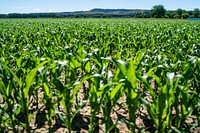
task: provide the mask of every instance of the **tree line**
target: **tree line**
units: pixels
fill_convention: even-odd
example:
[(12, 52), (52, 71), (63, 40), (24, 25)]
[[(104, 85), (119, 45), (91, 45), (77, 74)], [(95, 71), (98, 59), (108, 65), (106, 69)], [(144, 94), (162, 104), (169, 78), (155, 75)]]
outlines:
[(171, 10), (166, 10), (163, 5), (157, 5), (153, 7), (150, 11), (151, 17), (154, 18), (174, 18), (176, 19), (181, 18), (185, 19), (183, 18), (199, 18), (200, 16), (200, 10), (197, 8), (195, 8), (195, 9), (191, 11), (187, 11), (183, 9), (179, 8), (177, 10), (169, 11)]
[(0, 18), (172, 18), (177, 19), (196, 18), (200, 18), (200, 10), (197, 8), (194, 9), (189, 11), (179, 8), (176, 10), (166, 10), (163, 5), (156, 5), (150, 10), (140, 10), (136, 9), (131, 10), (127, 9), (93, 9), (89, 11), (70, 12), (54, 13), (14, 13), (4, 14), (0, 14)]

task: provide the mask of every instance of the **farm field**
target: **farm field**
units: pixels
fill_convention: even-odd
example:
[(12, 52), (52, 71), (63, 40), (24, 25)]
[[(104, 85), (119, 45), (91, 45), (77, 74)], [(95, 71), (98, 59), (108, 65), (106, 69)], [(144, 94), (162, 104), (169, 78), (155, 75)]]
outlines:
[(152, 19), (0, 19), (0, 132), (92, 132), (178, 132), (200, 132), (200, 21)]

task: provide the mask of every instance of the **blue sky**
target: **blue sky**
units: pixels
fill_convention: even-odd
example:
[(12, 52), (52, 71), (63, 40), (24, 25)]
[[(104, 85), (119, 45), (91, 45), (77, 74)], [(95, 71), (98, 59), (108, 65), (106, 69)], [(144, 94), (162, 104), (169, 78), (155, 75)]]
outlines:
[(170, 10), (174, 10), (180, 8), (188, 10), (192, 10), (195, 8), (200, 8), (200, 0), (1, 0), (0, 9), (0, 13), (14, 13), (12, 12), (19, 13), (23, 13), (44, 12), (59, 12), (72, 11), (89, 10), (95, 8), (110, 8), (114, 9), (118, 8), (135, 9), (151, 9), (154, 5), (163, 4), (166, 9)]

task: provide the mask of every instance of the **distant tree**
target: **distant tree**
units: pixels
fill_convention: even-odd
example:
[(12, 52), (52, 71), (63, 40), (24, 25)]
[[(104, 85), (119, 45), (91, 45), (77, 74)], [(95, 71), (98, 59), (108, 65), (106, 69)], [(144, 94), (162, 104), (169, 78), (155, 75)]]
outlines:
[(171, 18), (171, 14), (168, 10), (165, 14), (165, 18)]
[(185, 19), (189, 17), (189, 14), (187, 13), (183, 13), (182, 15), (182, 19), (183, 18)]
[(187, 12), (189, 15), (193, 15), (193, 11), (187, 11)]
[(165, 9), (163, 5), (156, 5), (152, 7), (154, 8), (150, 10), (152, 11), (149, 12), (151, 12), (151, 16), (155, 18), (161, 18), (165, 17), (166, 10)]
[(189, 15), (189, 18), (195, 18), (194, 15)]
[(8, 16), (5, 14), (0, 14), (0, 18), (6, 18)]
[(179, 16), (180, 19), (182, 16), (183, 10), (180, 8), (176, 10), (176, 11)]
[(171, 18), (179, 18), (179, 16), (176, 11), (172, 11), (171, 14)]
[(172, 17), (175, 19), (177, 19), (181, 17), (177, 14), (176, 14)]
[(8, 18), (21, 18), (23, 16), (21, 14), (17, 13), (9, 13), (8, 16)]
[(144, 18), (150, 18), (150, 13), (148, 12), (144, 12), (143, 15)]
[(195, 8), (193, 12), (194, 17), (196, 18), (200, 17), (200, 10), (197, 8)]
[(135, 13), (134, 17), (137, 18), (144, 18), (142, 13)]
[(169, 11), (166, 11), (165, 16), (165, 18), (173, 18), (174, 15), (177, 15), (176, 11), (171, 10), (167, 10)]

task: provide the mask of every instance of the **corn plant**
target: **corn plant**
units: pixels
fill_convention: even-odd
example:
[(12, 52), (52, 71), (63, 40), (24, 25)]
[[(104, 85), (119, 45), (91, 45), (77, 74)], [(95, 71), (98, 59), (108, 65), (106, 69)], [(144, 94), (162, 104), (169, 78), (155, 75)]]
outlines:
[[(145, 127), (138, 126), (136, 121), (144, 118), (139, 118), (138, 112), (144, 106), (147, 111), (147, 117), (154, 123), (149, 127), (157, 132), (189, 132), (199, 126), (200, 120), (199, 93), (200, 81), (200, 77), (199, 73), (200, 69), (199, 57), (200, 41), (200, 25), (198, 21), (156, 20), (112, 19), (24, 19), (2, 19), (0, 22), (0, 111), (0, 132), (21, 132), (21, 128), (27, 132), (33, 131), (31, 126), (40, 111), (45, 111), (45, 116), (49, 128), (49, 132), (53, 132), (53, 123), (60, 118), (63, 122), (68, 133), (74, 131), (73, 124), (76, 114), (81, 112), (86, 106), (90, 106), (89, 125), (89, 132), (95, 132), (98, 127), (103, 127), (103, 132), (118, 132), (118, 123), (125, 123), (128, 127), (128, 131), (135, 132), (143, 130), (150, 130)], [(114, 124), (111, 116), (117, 106), (118, 102), (122, 97), (126, 98), (125, 107), (128, 111), (124, 120), (118, 118)], [(80, 88), (84, 89), (84, 100), (79, 99)], [(102, 114), (102, 121), (97, 119), (99, 114)], [(42, 94), (42, 100), (38, 95)], [(188, 123), (188, 119), (193, 120)]]

